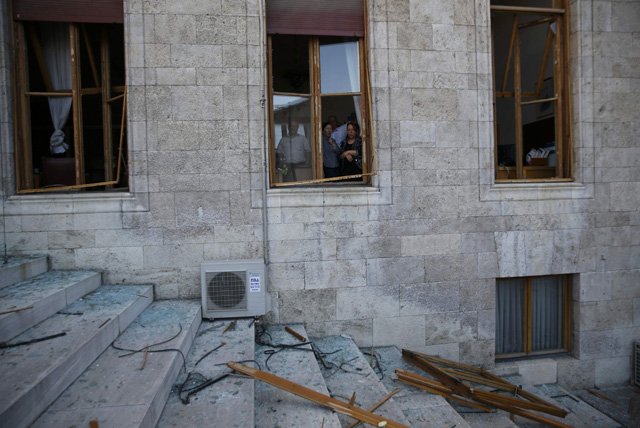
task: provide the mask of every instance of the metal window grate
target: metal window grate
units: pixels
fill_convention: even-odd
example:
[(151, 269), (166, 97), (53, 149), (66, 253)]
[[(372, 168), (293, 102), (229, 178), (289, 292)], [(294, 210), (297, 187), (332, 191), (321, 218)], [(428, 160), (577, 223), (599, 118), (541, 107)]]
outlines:
[(242, 271), (237, 271), (233, 272), (206, 272), (207, 294), (209, 302), (213, 305), (214, 309), (229, 310), (238, 310), (247, 309), (246, 288), (246, 272)]

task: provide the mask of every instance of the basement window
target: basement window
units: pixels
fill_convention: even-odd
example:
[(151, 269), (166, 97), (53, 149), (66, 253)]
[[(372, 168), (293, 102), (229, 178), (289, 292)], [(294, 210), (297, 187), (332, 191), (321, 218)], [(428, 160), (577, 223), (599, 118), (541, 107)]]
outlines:
[(491, 0), (491, 16), (493, 55), (495, 138), (495, 182), (515, 181), (569, 181), (573, 179), (573, 162), (572, 149), (568, 30), (568, 0), (523, 1), (519, 0)]
[[(269, 80), (269, 163), (270, 183), (272, 187), (307, 184), (323, 185), (350, 184), (366, 184), (375, 171), (370, 112), (370, 99), (366, 51), (364, 7), (361, 0), (347, 0), (340, 3), (340, 13), (336, 14), (333, 2), (280, 0), (267, 2), (267, 17)], [(331, 138), (323, 134), (328, 128)], [(344, 150), (353, 150), (342, 157)], [(347, 144), (351, 137), (354, 144)]]
[(12, 4), (15, 78), (16, 151), (17, 193), (24, 193), (89, 189), (96, 190), (121, 190), (127, 187), (126, 106), (123, 13), (122, 0), (101, 0), (88, 6), (86, 2), (71, 0), (44, 4), (33, 0), (14, 0)]
[(570, 348), (570, 324), (571, 278), (568, 274), (560, 276), (551, 276), (499, 279), (496, 284), (496, 358), (500, 359), (569, 352)]

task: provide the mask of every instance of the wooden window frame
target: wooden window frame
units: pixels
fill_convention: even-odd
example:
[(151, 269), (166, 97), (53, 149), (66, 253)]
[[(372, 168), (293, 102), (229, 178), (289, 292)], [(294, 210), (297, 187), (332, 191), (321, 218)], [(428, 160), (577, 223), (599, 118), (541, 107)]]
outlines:
[(272, 70), (273, 58), (272, 34), (267, 37), (268, 82), (269, 158), (269, 169), (270, 187), (277, 187), (296, 186), (304, 184), (317, 184), (334, 185), (347, 184), (339, 181), (349, 177), (327, 178), (316, 178), (309, 180), (290, 182), (277, 182), (276, 177), (276, 144), (274, 132), (274, 120), (273, 97), (279, 95), (309, 98), (311, 106), (311, 131), (310, 139), (314, 177), (323, 177), (322, 150), (321, 107), (323, 97), (344, 96), (361, 96), (362, 123), (360, 123), (362, 143), (362, 165), (363, 173), (353, 177), (362, 177), (362, 182), (349, 182), (348, 184), (370, 184), (370, 177), (377, 174), (375, 154), (372, 128), (370, 84), (367, 57), (366, 37), (358, 37), (359, 51), (360, 91), (351, 93), (335, 93), (323, 94), (321, 90), (320, 69), (320, 38), (325, 36), (302, 36), (309, 38), (309, 61), (310, 93), (306, 94), (274, 91)]
[[(563, 335), (564, 346), (561, 348), (536, 351), (532, 351), (532, 281), (535, 277), (503, 278), (506, 280), (523, 279), (524, 283), (523, 338), (524, 342), (523, 346), (524, 352), (501, 354), (496, 354), (496, 360), (504, 360), (523, 357), (528, 357), (567, 353), (571, 351), (571, 322), (572, 316), (571, 312), (572, 286), (572, 276), (568, 274), (563, 275), (550, 275), (540, 276), (545, 278), (552, 277), (558, 277), (562, 278), (563, 295), (562, 309), (563, 307)], [(497, 279), (498, 282), (502, 279)]]
[[(514, 22), (503, 82), (500, 86), (496, 83), (494, 38), (492, 33), (492, 80), (494, 84), (493, 98), (494, 120), (494, 162), (496, 183), (523, 182), (567, 182), (574, 181), (572, 130), (572, 114), (570, 77), (569, 16), (568, 0), (553, 0), (553, 8), (500, 6), (496, 5), (490, 6), (491, 13), (505, 13), (514, 15)], [(547, 175), (552, 167), (524, 165), (522, 118), (522, 106), (549, 101), (554, 103), (554, 110), (556, 142), (555, 153), (556, 159), (555, 176), (547, 178), (534, 178), (538, 175)], [(518, 17), (523, 14), (544, 16), (535, 22), (552, 21), (556, 22), (556, 33), (553, 38), (549, 33), (545, 44), (545, 53), (536, 87), (536, 93), (523, 93), (521, 85), (519, 29), (529, 27), (532, 23), (518, 24)], [(496, 112), (496, 98), (515, 98), (516, 157), (515, 178), (510, 176), (513, 168), (509, 169), (498, 164), (498, 126)], [(553, 45), (554, 64), (554, 96), (547, 99), (522, 102), (523, 96), (532, 98), (539, 97), (549, 52)], [(512, 56), (514, 56), (514, 92), (506, 92), (506, 85)]]
[[(110, 190), (119, 183), (123, 162), (123, 141), (125, 137), (126, 99), (126, 83), (122, 86), (111, 86), (110, 62), (111, 48), (105, 28), (100, 33), (100, 63), (98, 64), (89, 41), (85, 23), (66, 23), (70, 31), (72, 87), (71, 91), (53, 91), (32, 21), (14, 21), (12, 29), (15, 64), (14, 103), (15, 107), (14, 124), (15, 133), (16, 193), (21, 194), (86, 189), (93, 187), (103, 187)], [(73, 124), (76, 185), (35, 188), (32, 158), (32, 147), (30, 109), (30, 97), (49, 97), (52, 96), (71, 96)], [(101, 94), (102, 102), (103, 143), (105, 182), (85, 183), (82, 108), (82, 95)], [(35, 56), (47, 90), (43, 92), (29, 91), (29, 67), (27, 49), (27, 36), (31, 40)], [(116, 172), (114, 177), (112, 164), (113, 160), (112, 107), (113, 102), (122, 102), (122, 111)], [(83, 88), (81, 80), (80, 57), (81, 47), (83, 42), (87, 50), (95, 88)]]

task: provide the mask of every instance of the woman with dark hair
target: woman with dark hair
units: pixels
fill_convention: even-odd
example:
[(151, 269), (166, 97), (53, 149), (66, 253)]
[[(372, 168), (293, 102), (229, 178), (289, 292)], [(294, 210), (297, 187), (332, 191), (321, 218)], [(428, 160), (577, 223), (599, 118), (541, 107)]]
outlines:
[[(341, 142), (340, 149), (341, 171), (341, 176), (357, 175), (362, 174), (362, 141), (360, 135), (360, 128), (356, 121), (347, 123), (347, 136), (345, 140)], [(362, 181), (361, 177), (355, 177), (344, 181)]]
[(340, 177), (340, 163), (339, 159), (340, 149), (336, 142), (331, 136), (333, 129), (331, 123), (327, 122), (322, 125), (323, 132), (322, 143), (324, 177), (329, 178)]

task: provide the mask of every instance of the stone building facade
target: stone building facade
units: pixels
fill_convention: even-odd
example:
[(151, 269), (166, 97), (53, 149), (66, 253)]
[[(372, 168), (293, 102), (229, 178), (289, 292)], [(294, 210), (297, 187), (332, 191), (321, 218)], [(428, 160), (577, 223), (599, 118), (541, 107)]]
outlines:
[(640, 1), (569, 0), (574, 181), (496, 183), (490, 9), (489, 0), (368, 0), (367, 5), (367, 38), (372, 97), (372, 116), (378, 172), (369, 186), (269, 187), (266, 171), (266, 45), (263, 0), (123, 0), (128, 111), (128, 191), (16, 194), (13, 64), (10, 1), (3, 0), (0, 18), (0, 133), (2, 157), (2, 242), (8, 254), (48, 253), (53, 269), (102, 269), (105, 283), (152, 283), (159, 299), (200, 298), (200, 262), (213, 260), (266, 259), (271, 309), (267, 319), (274, 323), (304, 323), (310, 335), (351, 334), (359, 346), (397, 345), (488, 368), (495, 368), (496, 279), (569, 274), (571, 279), (571, 353), (558, 357), (497, 365), (504, 370), (537, 370), (569, 386), (607, 385), (630, 380), (632, 347), (640, 332)]

